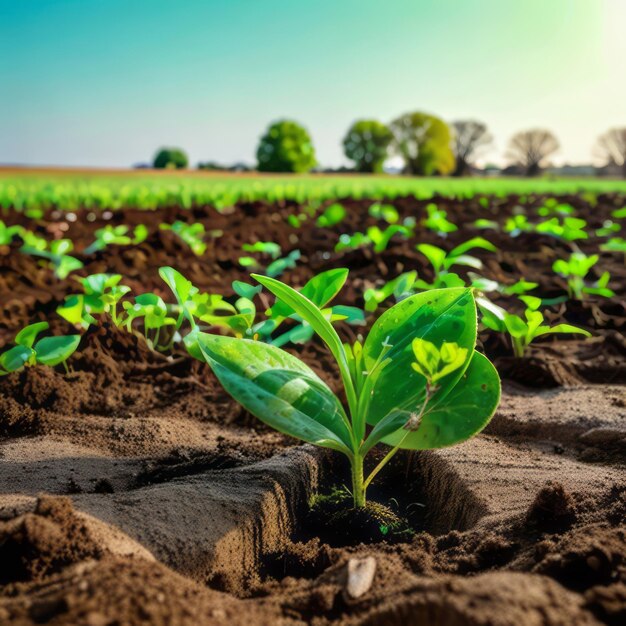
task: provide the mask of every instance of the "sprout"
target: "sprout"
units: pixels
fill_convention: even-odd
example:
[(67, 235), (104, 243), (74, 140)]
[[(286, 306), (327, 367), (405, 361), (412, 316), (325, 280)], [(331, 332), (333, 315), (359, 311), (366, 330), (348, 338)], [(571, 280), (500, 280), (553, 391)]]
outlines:
[[(499, 401), (500, 385), (497, 373), (486, 357), (475, 351), (476, 331), (476, 309), (471, 290), (462, 288), (441, 290), (415, 295), (395, 305), (377, 320), (363, 343), (342, 344), (326, 313), (309, 298), (275, 279), (256, 275), (256, 279), (276, 296), (278, 305), (301, 317), (326, 344), (337, 363), (347, 402), (346, 406), (311, 369), (294, 356), (274, 346), (248, 340), (198, 333), (197, 348), (226, 390), (248, 410), (268, 425), (285, 434), (345, 454), (350, 462), (354, 507), (366, 506), (366, 491), (372, 480), (399, 449), (427, 449), (453, 445), (472, 437), (488, 423)], [(390, 447), (389, 451), (369, 475), (364, 475), (364, 458), (380, 442)]]

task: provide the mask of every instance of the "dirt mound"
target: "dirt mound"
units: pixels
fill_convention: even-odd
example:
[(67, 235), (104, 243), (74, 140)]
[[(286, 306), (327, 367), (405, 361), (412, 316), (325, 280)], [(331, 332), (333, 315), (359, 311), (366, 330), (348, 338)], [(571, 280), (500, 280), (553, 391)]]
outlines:
[(99, 558), (102, 554), (101, 549), (90, 536), (84, 523), (75, 514), (69, 499), (49, 496), (42, 496), (38, 501), (34, 512), (22, 515), (5, 522), (0, 522), (0, 561), (2, 565), (0, 572), (0, 585), (19, 582), (40, 581), (70, 565), (91, 558)]

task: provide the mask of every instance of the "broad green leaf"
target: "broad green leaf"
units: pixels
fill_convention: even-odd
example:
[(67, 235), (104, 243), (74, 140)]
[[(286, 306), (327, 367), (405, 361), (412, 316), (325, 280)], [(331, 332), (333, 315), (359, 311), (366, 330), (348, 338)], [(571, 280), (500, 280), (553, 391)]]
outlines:
[[(444, 341), (454, 342), (468, 351), (464, 365), (438, 381), (439, 397), (444, 397), (457, 382), (469, 362), (476, 340), (476, 308), (471, 290), (463, 288), (435, 290), (409, 297), (388, 310), (375, 322), (365, 342), (363, 349), (363, 368), (368, 374), (367, 387), (370, 393), (363, 396), (368, 408), (361, 407), (369, 424), (374, 425), (392, 411), (400, 410), (413, 411), (419, 410), (424, 398), (426, 379), (411, 367), (414, 357), (412, 343), (415, 338), (421, 338), (440, 348)], [(381, 369), (382, 359), (387, 365)]]
[[(442, 399), (435, 396), (421, 419), (420, 426), (403, 440), (401, 447), (407, 449), (432, 449), (446, 447), (465, 441), (479, 432), (486, 426), (496, 409), (500, 398), (500, 380), (495, 368), (484, 355), (474, 352), (469, 365), (456, 386)], [(407, 432), (403, 427), (382, 439), (389, 445), (397, 445)]]
[(275, 279), (265, 276), (253, 274), (252, 277), (264, 286), (287, 305), (293, 309), (301, 318), (309, 323), (329, 348), (338, 364), (351, 412), (356, 409), (356, 397), (353, 382), (350, 376), (346, 354), (342, 344), (335, 330), (316, 305), (305, 296), (288, 286)]
[(39, 333), (49, 328), (48, 322), (41, 322), (28, 325), (18, 332), (15, 338), (15, 342), (17, 345), (24, 346), (28, 348), (32, 348), (36, 338)]
[(34, 352), (32, 348), (27, 346), (17, 345), (12, 348), (4, 352), (0, 357), (0, 369), (1, 369), (8, 373), (11, 372), (16, 371), (23, 367), (29, 360), (33, 356)]
[(277, 347), (249, 340), (199, 333), (198, 344), (207, 362), (228, 393), (259, 419), (278, 431), (308, 442), (346, 452), (351, 449), (351, 437), (346, 423), (347, 419), (339, 400), (309, 367), (293, 356)]
[(34, 346), (37, 362), (50, 366), (54, 366), (66, 360), (78, 347), (80, 340), (80, 335), (70, 335), (66, 336), (62, 336), (46, 337), (38, 341)]

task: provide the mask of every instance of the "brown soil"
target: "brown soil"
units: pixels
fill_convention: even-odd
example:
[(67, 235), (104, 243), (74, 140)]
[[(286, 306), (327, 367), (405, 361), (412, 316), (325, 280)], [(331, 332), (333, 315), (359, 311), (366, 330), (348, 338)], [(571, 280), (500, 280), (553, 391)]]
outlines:
[[(595, 338), (581, 342), (566, 336), (541, 342), (522, 363), (510, 358), (506, 346), (484, 334), (484, 349), (498, 364), (505, 380), (502, 404), (484, 434), (462, 445), (439, 451), (398, 455), (368, 492), (371, 499), (408, 522), (414, 532), (399, 541), (368, 536), (365, 543), (322, 533), (308, 507), (312, 495), (348, 483), (347, 466), (332, 453), (301, 445), (264, 427), (225, 395), (207, 368), (178, 353), (171, 360), (151, 352), (142, 340), (105, 323), (87, 333), (67, 375), (49, 368), (32, 368), (0, 379), (0, 624), (106, 625), (111, 624), (331, 624), (562, 625), (623, 624), (626, 617), (626, 372), (624, 353), (626, 271), (618, 255), (602, 254), (602, 268), (611, 270), (616, 298), (553, 308), (552, 317), (592, 329)], [(207, 208), (114, 214), (113, 223), (148, 223), (153, 231), (147, 242), (132, 248), (110, 248), (87, 259), (86, 273), (118, 270), (136, 291), (155, 289), (169, 299), (156, 273), (160, 265), (175, 265), (203, 289), (226, 289), (233, 279), (247, 276), (235, 263), (241, 243), (254, 239), (278, 241), (285, 250), (300, 247), (304, 259), (285, 279), (296, 285), (325, 268), (348, 265), (352, 277), (339, 302), (358, 305), (364, 287), (411, 268), (430, 278), (412, 243), (395, 242), (380, 256), (363, 250), (340, 255), (331, 252), (338, 233), (362, 230), (373, 221), (362, 210), (367, 203), (349, 201), (350, 217), (333, 235), (315, 228), (296, 231), (281, 226), (295, 206), (245, 205), (225, 216)], [(25, 322), (49, 317), (65, 294), (76, 290), (72, 280), (58, 281), (29, 257), (7, 251), (0, 258), (0, 338), (9, 340)], [(520, 276), (539, 282), (543, 296), (559, 295), (563, 287), (547, 269), (569, 246), (541, 237), (504, 240), (490, 232), (486, 236), (504, 249), (493, 258), (484, 255), (487, 276), (509, 283)], [(199, 259), (172, 235), (156, 230), (157, 222), (191, 217), (226, 233)], [(501, 198), (486, 211), (475, 201), (440, 201), (457, 224), (485, 216), (503, 221), (518, 200)], [(81, 251), (104, 220), (88, 221), (83, 213), (72, 223), (51, 214), (30, 227), (52, 234), (64, 222)], [(625, 198), (605, 196), (592, 208), (579, 198), (566, 198), (596, 228)], [(296, 351), (336, 389), (337, 381), (325, 350), (316, 341)], [(373, 584), (354, 597), (349, 574), (369, 557), (374, 559)], [(393, 203), (405, 213), (421, 215), (425, 203), (407, 198)], [(442, 243), (446, 247), (478, 234), (469, 227)], [(592, 238), (579, 246), (590, 253), (598, 243)], [(426, 232), (422, 240), (441, 245), (442, 240)]]

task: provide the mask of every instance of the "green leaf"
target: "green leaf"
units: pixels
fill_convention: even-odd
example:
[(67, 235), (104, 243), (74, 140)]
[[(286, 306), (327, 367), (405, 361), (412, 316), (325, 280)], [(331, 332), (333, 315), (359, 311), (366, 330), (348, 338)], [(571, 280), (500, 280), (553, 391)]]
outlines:
[(38, 341), (34, 346), (37, 362), (50, 366), (54, 366), (66, 360), (78, 347), (80, 340), (80, 335), (70, 335), (66, 336), (62, 336), (46, 337)]
[[(334, 298), (344, 285), (348, 275), (348, 269), (339, 268), (322, 272), (312, 278), (305, 284), (300, 293), (307, 298), (318, 307), (322, 308)], [(288, 317), (294, 313), (294, 309), (287, 305), (284, 301), (277, 299), (270, 311), (271, 317)]]
[(17, 345), (24, 346), (28, 348), (32, 348), (36, 338), (39, 333), (49, 328), (48, 322), (41, 322), (28, 325), (18, 332), (15, 338), (15, 342)]
[(275, 279), (265, 276), (253, 274), (252, 277), (264, 286), (312, 326), (315, 331), (329, 348), (338, 364), (347, 396), (349, 405), (352, 413), (356, 408), (356, 396), (353, 383), (350, 376), (346, 353), (340, 340), (335, 330), (316, 305), (305, 296), (288, 286)]
[(19, 370), (21, 368), (25, 365), (34, 354), (34, 350), (27, 346), (17, 345), (12, 348), (4, 352), (0, 357), (0, 369), (7, 373)]
[(253, 286), (241, 281), (236, 280), (232, 282), (232, 287), (235, 293), (241, 297), (251, 300), (259, 293), (263, 290), (261, 285)]
[[(435, 398), (422, 417), (419, 427), (408, 435), (400, 447), (407, 449), (434, 449), (455, 445), (472, 437), (482, 430), (490, 420), (498, 405), (500, 397), (500, 379), (494, 367), (484, 355), (474, 352), (468, 367), (454, 388), (441, 400)], [(382, 440), (389, 445), (397, 445), (407, 432), (402, 427)]]
[(368, 407), (360, 407), (359, 413), (365, 413), (367, 423), (373, 425), (395, 410), (418, 411), (424, 399), (426, 380), (421, 374), (412, 369), (411, 365), (414, 360), (412, 343), (415, 338), (421, 338), (440, 348), (445, 341), (455, 343), (468, 350), (465, 364), (438, 381), (437, 397), (442, 398), (451, 390), (461, 376), (470, 359), (476, 340), (476, 308), (471, 290), (462, 288), (433, 290), (407, 298), (385, 312), (374, 324), (363, 346), (363, 369), (368, 372), (366, 384), (372, 392), (361, 394)]
[(418, 244), (415, 248), (426, 257), (433, 267), (436, 273), (439, 273), (443, 266), (446, 256), (446, 252), (442, 249), (436, 246), (429, 244)]
[(159, 274), (163, 281), (164, 280), (175, 296), (180, 306), (184, 306), (191, 296), (199, 291), (197, 288), (193, 286), (192, 282), (187, 279), (179, 272), (173, 268), (168, 266), (166, 266), (159, 268)]
[(591, 333), (585, 330), (569, 324), (558, 324), (552, 327), (547, 328), (541, 332), (536, 334), (536, 336), (547, 334), (560, 333), (564, 333), (581, 334), (587, 337), (591, 337)]
[(84, 296), (79, 294), (66, 296), (64, 303), (55, 309), (58, 314), (73, 325), (80, 324), (83, 322), (84, 305)]
[(275, 429), (293, 437), (318, 445), (349, 453), (351, 446), (351, 437), (346, 423), (347, 419), (339, 400), (309, 367), (293, 356), (277, 347), (249, 340), (199, 333), (198, 344), (207, 362), (228, 393), (259, 419)]

